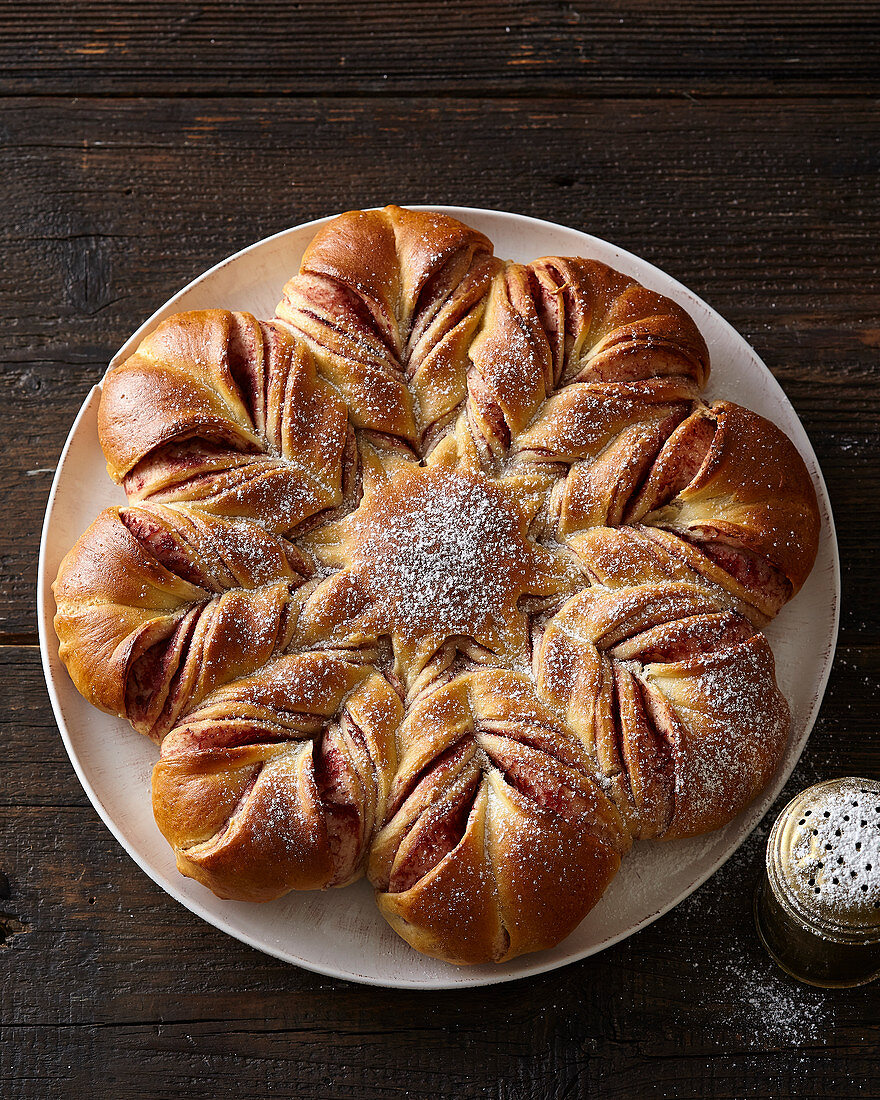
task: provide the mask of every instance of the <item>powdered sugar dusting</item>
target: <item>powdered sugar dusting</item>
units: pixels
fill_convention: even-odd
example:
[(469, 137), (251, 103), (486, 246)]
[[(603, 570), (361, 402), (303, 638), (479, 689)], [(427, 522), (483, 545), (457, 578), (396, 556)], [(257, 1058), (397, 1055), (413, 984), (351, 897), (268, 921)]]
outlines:
[[(699, 689), (702, 696), (718, 715), (744, 734), (759, 732), (776, 732), (775, 727), (785, 713), (785, 707), (779, 694), (769, 686), (766, 672), (769, 660), (769, 648), (762, 644), (763, 639), (757, 638), (722, 652), (713, 660), (707, 661), (699, 677)], [(763, 690), (758, 690), (756, 685), (764, 685)], [(787, 721), (782, 721), (783, 728), (787, 727)]]
[(814, 897), (817, 904), (832, 908), (843, 914), (873, 910), (880, 927), (880, 791), (854, 781), (821, 789), (798, 819), (796, 836), (791, 848), (793, 873), (797, 875), (799, 892), (806, 897)]
[(519, 594), (528, 589), (535, 549), (521, 534), (519, 518), (498, 490), (486, 480), (438, 470), (421, 470), (389, 485), (364, 506), (349, 535), (354, 567), (385, 611), (389, 623), (399, 632), (413, 638), (426, 631), (439, 631), (446, 636), (477, 633), (493, 625), (502, 630)]
[(743, 958), (734, 961), (722, 975), (720, 993), (728, 1004), (728, 1022), (755, 1046), (766, 1044), (799, 1046), (809, 1041), (815, 1042), (825, 1035), (829, 1026), (832, 1006), (825, 992), (796, 984), (776, 969), (770, 959), (762, 959), (759, 964)]
[[(427, 633), (478, 635), (483, 627), (500, 633), (516, 619), (519, 595), (538, 592), (528, 575), (538, 576), (534, 547), (525, 536), (516, 505), (501, 498), (490, 483), (446, 473), (447, 483), (409, 493), (401, 509), (376, 513), (381, 521), (356, 531), (363, 554), (362, 575), (373, 580), (371, 597), (387, 611), (386, 619), (416, 639)], [(216, 469), (211, 455), (205, 456), (200, 473), (172, 478), (173, 487), (185, 482), (198, 508), (221, 515), (253, 517), (273, 531), (292, 530), (304, 518), (338, 502), (337, 468), (327, 472), (320, 458), (333, 439), (312, 448), (308, 402), (292, 401), (284, 411), (285, 426), (296, 429), (297, 447), (288, 447), (245, 438), (242, 458), (231, 468)], [(389, 314), (397, 306), (377, 295), (376, 340), (337, 304), (335, 320), (341, 321), (338, 354), (332, 365), (356, 425), (383, 426), (410, 439), (411, 397), (419, 415), (417, 395), (387, 336), (402, 319)], [(475, 384), (471, 405), (483, 396), (487, 438), (497, 430), (496, 453), (507, 447), (507, 432), (514, 436), (543, 403), (542, 340), (534, 347), (526, 327), (518, 324), (500, 343), (499, 357), (487, 361), (481, 377), (485, 394)], [(757, 693), (747, 678), (713, 670), (704, 677), (703, 689), (734, 735), (750, 731), (764, 712), (751, 700)], [(289, 830), (295, 807), (292, 780), (280, 758), (263, 770), (266, 824), (287, 846), (295, 834)], [(267, 542), (260, 553), (236, 553), (236, 581), (247, 588), (280, 575), (278, 594), (287, 595), (282, 547), (277, 570), (261, 572), (258, 557), (275, 557)], [(737, 735), (725, 739), (725, 751), (696, 758), (704, 785), (745, 765), (736, 750)], [(242, 618), (240, 632), (252, 643), (260, 623), (274, 607), (268, 591), (248, 602), (233, 596), (225, 600)], [(605, 433), (606, 404), (590, 401), (578, 430), (588, 436)], [(602, 355), (615, 370), (620, 340), (609, 333), (603, 342), (598, 333), (588, 355)], [(638, 339), (639, 353), (655, 343), (662, 357), (665, 341), (648, 325)], [(424, 247), (417, 256), (426, 271), (440, 264), (444, 249)], [(685, 613), (681, 600), (668, 608), (659, 600), (652, 609), (653, 617)], [(545, 324), (548, 337), (566, 329), (558, 317)], [(550, 668), (549, 680), (564, 679), (564, 661)], [(619, 597), (621, 615), (628, 613), (629, 595)], [(632, 455), (621, 457), (621, 473), (632, 463)], [(267, 708), (283, 714), (283, 705), (268, 701)], [(249, 406), (256, 420), (261, 404), (254, 400)], [(247, 375), (248, 384), (259, 385), (261, 379)], [(341, 280), (343, 271), (327, 267)], [(531, 692), (532, 685), (524, 681), (523, 692)], [(359, 370), (348, 370), (353, 357)], [(552, 424), (559, 433), (566, 425)]]

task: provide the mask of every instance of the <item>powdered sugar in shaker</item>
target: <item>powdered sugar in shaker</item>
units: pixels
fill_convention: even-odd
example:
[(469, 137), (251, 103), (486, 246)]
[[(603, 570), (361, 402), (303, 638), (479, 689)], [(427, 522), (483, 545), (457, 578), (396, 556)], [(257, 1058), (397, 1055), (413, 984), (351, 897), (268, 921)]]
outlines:
[(861, 985), (880, 975), (880, 781), (849, 777), (822, 782), (803, 791), (785, 807), (773, 827), (768, 842), (765, 872), (755, 897), (755, 917), (760, 938), (774, 960), (795, 978), (820, 987)]

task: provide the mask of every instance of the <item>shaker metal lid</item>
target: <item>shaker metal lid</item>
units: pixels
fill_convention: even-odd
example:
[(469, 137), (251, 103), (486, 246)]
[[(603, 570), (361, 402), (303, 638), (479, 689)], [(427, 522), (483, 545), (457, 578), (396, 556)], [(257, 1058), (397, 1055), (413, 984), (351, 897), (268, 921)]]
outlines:
[(849, 777), (822, 782), (804, 791), (789, 803), (775, 824), (768, 843), (767, 868), (770, 884), (782, 903), (820, 935), (841, 942), (872, 942), (880, 939), (880, 781)]

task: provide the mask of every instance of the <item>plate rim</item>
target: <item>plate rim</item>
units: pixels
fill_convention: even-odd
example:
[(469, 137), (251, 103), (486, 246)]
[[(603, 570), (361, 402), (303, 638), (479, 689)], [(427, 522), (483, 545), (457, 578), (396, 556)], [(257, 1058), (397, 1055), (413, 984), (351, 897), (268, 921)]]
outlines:
[[(101, 393), (101, 381), (94, 385), (86, 395), (69, 430), (54, 473), (41, 530), (36, 595), (41, 662), (53, 712), (65, 749), (80, 783), (95, 811), (123, 849), (161, 890), (210, 925), (261, 952), (316, 974), (375, 987), (426, 990), (473, 988), (521, 980), (550, 972), (602, 952), (650, 925), (685, 900), (731, 859), (753, 832), (788, 781), (805, 748), (814, 727), (832, 669), (839, 631), (841, 590), (839, 550), (831, 503), (821, 466), (801, 420), (776, 377), (746, 338), (705, 300), (655, 264), (603, 238), (544, 219), (491, 208), (401, 203), (407, 209), (446, 214), (466, 222), (469, 216), (486, 215), (517, 220), (547, 231), (572, 232), (636, 265), (708, 312), (715, 324), (746, 346), (762, 368), (768, 385), (791, 411), (798, 438), (792, 440), (805, 461), (815, 486), (831, 553), (831, 628), (827, 650), (798, 744), (770, 784), (744, 812), (738, 838), (675, 898), (616, 935), (559, 959), (541, 962), (541, 951), (529, 957), (536, 961), (511, 973), (499, 966), (497, 972), (475, 974), (461, 967), (454, 977), (381, 979), (296, 957), (270, 945), (180, 891), (128, 842), (86, 775), (73, 744), (56, 685), (56, 672), (50, 646), (57, 661), (57, 639), (52, 626), (55, 608), (51, 582), (46, 573), (47, 548), (59, 486), (80, 425)], [(291, 235), (318, 229), (338, 216), (333, 214), (294, 225), (254, 242), (224, 258), (190, 280), (163, 303), (124, 342), (110, 360), (107, 371), (129, 353), (163, 319), (175, 312), (175, 305), (202, 282), (252, 252)]]

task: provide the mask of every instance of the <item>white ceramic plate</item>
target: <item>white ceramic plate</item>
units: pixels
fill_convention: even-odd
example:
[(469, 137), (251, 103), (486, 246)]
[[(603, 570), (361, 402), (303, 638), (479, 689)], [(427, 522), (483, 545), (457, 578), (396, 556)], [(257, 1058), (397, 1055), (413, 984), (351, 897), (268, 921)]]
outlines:
[[(64, 554), (102, 508), (125, 502), (121, 489), (110, 483), (97, 439), (96, 418), (100, 387), (93, 388), (74, 422), (55, 475), (45, 517), (39, 562), (38, 605), (41, 650), (50, 697), (64, 742), (81, 783), (102, 819), (135, 861), (171, 896), (218, 928), (263, 951), (319, 973), (390, 987), (448, 988), (502, 982), (547, 971), (594, 953), (640, 930), (688, 896), (728, 859), (760, 820), (790, 775), (816, 718), (831, 667), (838, 626), (839, 561), (827, 491), (812, 448), (799, 419), (773, 376), (744, 339), (708, 305), (656, 267), (598, 238), (533, 218), (480, 209), (435, 207), (485, 232), (501, 256), (523, 261), (550, 254), (583, 254), (603, 261), (681, 303), (698, 322), (711, 352), (712, 374), (709, 395), (732, 399), (775, 421), (792, 438), (807, 463), (817, 491), (823, 524), (817, 563), (804, 588), (769, 627), (780, 685), (791, 705), (794, 720), (788, 751), (774, 782), (761, 798), (723, 830), (693, 840), (636, 844), (606, 894), (577, 930), (556, 948), (497, 967), (458, 968), (419, 955), (387, 928), (364, 881), (342, 891), (294, 894), (265, 906), (221, 901), (202, 886), (177, 874), (172, 852), (155, 825), (150, 806), (150, 778), (156, 747), (120, 720), (92, 709), (74, 688), (58, 656), (51, 585)], [(182, 310), (223, 307), (271, 318), (287, 277), (297, 269), (305, 247), (325, 219), (287, 230), (245, 249), (201, 275), (156, 311), (119, 351), (113, 362), (127, 356), (162, 318)]]

